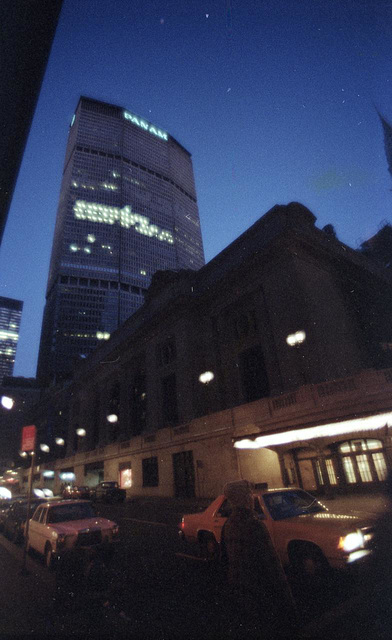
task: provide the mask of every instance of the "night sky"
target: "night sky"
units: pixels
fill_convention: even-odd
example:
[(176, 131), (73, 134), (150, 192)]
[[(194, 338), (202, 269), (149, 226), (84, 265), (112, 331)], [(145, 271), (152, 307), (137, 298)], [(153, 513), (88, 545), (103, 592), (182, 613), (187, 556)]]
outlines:
[(376, 109), (392, 121), (392, 3), (384, 0), (114, 0), (65, 0), (9, 215), (0, 254), (0, 295), (25, 301), (14, 375), (35, 376), (49, 262), (69, 124), (81, 94), (122, 106), (166, 130), (192, 153), (206, 261), (210, 260), (273, 206), (299, 200), (312, 210), (320, 228), (332, 222), (340, 240), (354, 248), (377, 231), (381, 222), (391, 221), (392, 180), (388, 172), (381, 124)]

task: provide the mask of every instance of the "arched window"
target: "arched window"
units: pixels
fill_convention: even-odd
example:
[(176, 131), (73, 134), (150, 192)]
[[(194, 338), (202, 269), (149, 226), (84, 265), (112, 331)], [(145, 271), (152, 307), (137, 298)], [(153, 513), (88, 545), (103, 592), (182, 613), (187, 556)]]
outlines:
[(385, 481), (387, 476), (388, 472), (382, 441), (377, 439), (358, 439), (342, 442), (338, 447), (338, 451), (341, 456), (342, 465), (346, 481), (348, 485), (363, 484), (370, 484)]

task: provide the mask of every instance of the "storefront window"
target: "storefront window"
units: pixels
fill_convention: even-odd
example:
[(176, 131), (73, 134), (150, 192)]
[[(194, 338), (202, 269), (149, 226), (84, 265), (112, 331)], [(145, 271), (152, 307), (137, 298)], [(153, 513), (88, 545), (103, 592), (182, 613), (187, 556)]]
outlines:
[(358, 467), (359, 472), (362, 482), (372, 482), (373, 479), (372, 476), (368, 460), (367, 455), (363, 454), (365, 455), (360, 455), (356, 456)]
[(127, 469), (122, 469), (120, 472), (120, 487), (123, 488), (130, 488), (132, 485), (132, 469), (130, 468), (125, 468)]
[(328, 475), (329, 483), (332, 485), (337, 485), (337, 480), (333, 463), (332, 459), (326, 459), (326, 467)]
[(342, 459), (343, 465), (343, 467), (346, 478), (347, 483), (352, 484), (356, 482), (356, 478), (353, 463), (350, 457), (345, 457)]
[(319, 460), (316, 460), (316, 469), (318, 480), (320, 485), (323, 485), (324, 483), (324, 479), (322, 473), (320, 462)]
[(377, 475), (379, 481), (383, 481), (386, 480), (387, 476), (387, 468), (384, 456), (385, 455), (381, 452), (377, 453), (373, 453), (372, 456)]

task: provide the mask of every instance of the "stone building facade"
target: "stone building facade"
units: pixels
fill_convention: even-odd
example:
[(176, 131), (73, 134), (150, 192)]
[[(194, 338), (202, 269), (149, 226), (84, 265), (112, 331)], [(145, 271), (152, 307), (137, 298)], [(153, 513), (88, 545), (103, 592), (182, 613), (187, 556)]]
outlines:
[[(242, 477), (274, 486), (296, 484), (316, 492), (358, 490), (381, 486), (391, 465), (389, 423), (392, 373), (390, 313), (392, 308), (392, 281), (387, 272), (315, 226), (315, 216), (301, 204), (274, 207), (226, 249), (198, 271), (158, 272), (154, 277), (144, 305), (74, 371), (73, 381), (63, 388), (51, 387), (32, 415), (42, 439), (50, 440), (51, 452), (40, 468), (42, 485), (42, 471), (54, 471), (51, 483), (55, 491), (65, 479), (92, 486), (102, 479), (118, 480), (131, 495), (190, 496), (214, 496), (227, 481)], [(256, 449), (258, 436), (295, 432), (295, 438), (283, 444), (278, 440)], [(53, 439), (60, 434), (65, 442), (61, 453), (52, 454)], [(331, 435), (322, 435), (313, 429), (325, 425)], [(373, 416), (377, 422), (360, 422)]]

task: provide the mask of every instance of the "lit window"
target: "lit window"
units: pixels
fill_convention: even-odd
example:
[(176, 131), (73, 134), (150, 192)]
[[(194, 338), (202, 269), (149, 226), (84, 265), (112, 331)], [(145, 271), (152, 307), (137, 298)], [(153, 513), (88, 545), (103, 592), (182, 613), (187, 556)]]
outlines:
[(129, 469), (125, 469), (121, 470), (120, 475), (120, 484), (121, 488), (128, 488), (132, 487), (132, 470), (130, 467)]
[(368, 461), (367, 455), (364, 454), (362, 455), (355, 456), (358, 464), (358, 468), (362, 482), (370, 482), (373, 480)]
[(355, 483), (356, 481), (355, 471), (354, 470), (353, 463), (350, 457), (345, 457), (342, 459), (343, 465), (343, 467), (347, 482), (350, 484)]
[(319, 460), (316, 460), (316, 470), (318, 478), (319, 483), (320, 485), (324, 485), (324, 479), (322, 473), (320, 462)]
[(325, 461), (326, 463), (326, 467), (330, 484), (333, 485), (337, 485), (337, 479), (336, 477), (332, 459), (327, 459)]
[(366, 444), (367, 442), (367, 447), (369, 450), (372, 449), (379, 449), (383, 446), (381, 441), (376, 439), (367, 439)]
[(381, 452), (377, 453), (372, 453), (372, 458), (374, 463), (377, 475), (379, 481), (383, 481), (386, 480), (387, 476), (387, 469), (385, 461), (384, 454)]

